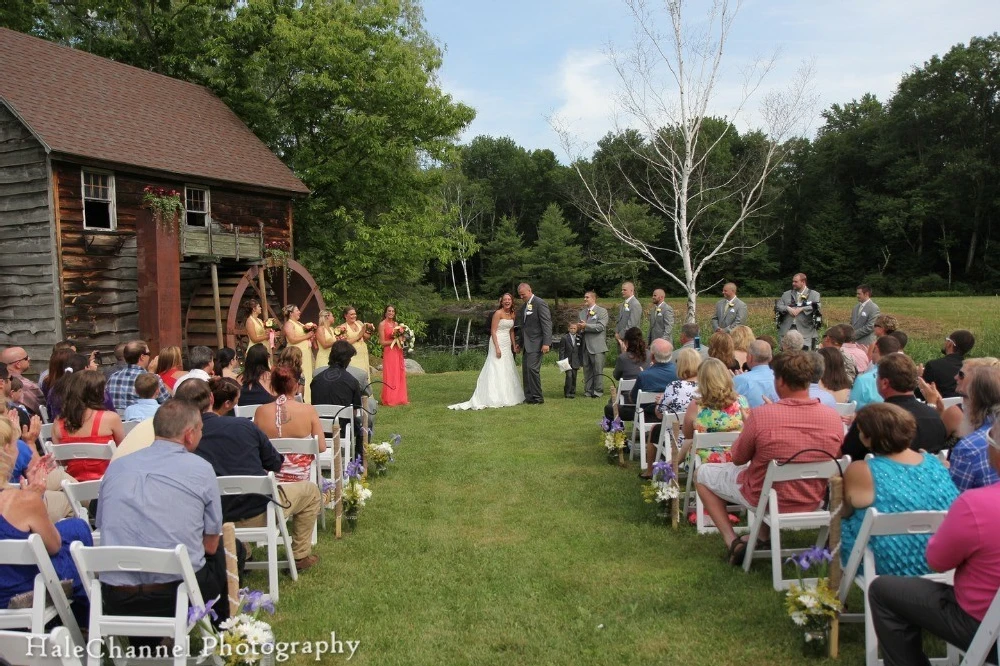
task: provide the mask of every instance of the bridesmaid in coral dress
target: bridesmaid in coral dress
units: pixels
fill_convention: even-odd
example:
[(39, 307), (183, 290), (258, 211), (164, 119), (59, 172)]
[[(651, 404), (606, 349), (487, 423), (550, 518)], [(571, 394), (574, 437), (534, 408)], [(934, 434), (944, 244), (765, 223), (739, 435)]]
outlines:
[(349, 306), (344, 309), (343, 313), (345, 320), (345, 339), (354, 346), (356, 353), (349, 365), (362, 369), (370, 378), (370, 369), (367, 342), (373, 332), (373, 328), (358, 320), (356, 310), (353, 306)]
[(394, 305), (389, 305), (385, 308), (383, 321), (379, 325), (379, 339), (383, 349), (383, 383), (381, 395), (381, 404), (385, 406), (408, 405), (408, 400), (404, 356), (402, 348), (399, 342), (394, 341), (392, 332), (397, 323)]
[(311, 384), (314, 366), (313, 352), (311, 344), (316, 335), (315, 331), (307, 331), (304, 325), (300, 322), (301, 312), (297, 306), (287, 305), (283, 310), (287, 319), (284, 328), (284, 334), (289, 345), (299, 348), (302, 353), (302, 374), (305, 379), (303, 397), (305, 403), (311, 404)]

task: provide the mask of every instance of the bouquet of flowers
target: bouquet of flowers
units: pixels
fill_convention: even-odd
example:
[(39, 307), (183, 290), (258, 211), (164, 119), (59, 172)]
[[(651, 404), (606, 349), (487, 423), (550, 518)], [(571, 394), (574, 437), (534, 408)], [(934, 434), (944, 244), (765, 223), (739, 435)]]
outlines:
[(663, 509), (667, 509), (671, 501), (679, 498), (679, 487), (676, 474), (671, 463), (666, 461), (660, 461), (653, 464), (652, 477), (649, 484), (645, 485), (642, 492), (646, 503), (655, 503)]
[[(827, 575), (828, 563), (833, 559), (833, 554), (825, 548), (813, 547), (804, 552), (786, 559), (786, 563), (793, 563), (797, 567), (799, 584), (792, 583), (786, 594), (786, 609), (793, 622), (804, 629), (804, 651), (818, 656), (825, 653), (830, 620), (836, 617), (842, 608), (836, 590), (831, 589)], [(816, 566), (817, 579), (813, 585), (803, 581), (803, 574)]]
[(274, 318), (268, 318), (264, 323), (264, 327), (268, 335), (268, 349), (274, 350), (276, 338), (283, 330), (282, 324)]
[(370, 443), (366, 445), (366, 453), (370, 469), (372, 469), (376, 475), (381, 475), (387, 472), (389, 464), (394, 462), (394, 445), (398, 445), (401, 440), (401, 436), (397, 434), (393, 434), (390, 441), (385, 441), (378, 444), (374, 444)]
[(356, 519), (359, 512), (371, 497), (372, 493), (368, 486), (367, 481), (363, 478), (364, 470), (362, 458), (359, 456), (348, 464), (344, 472), (345, 481), (343, 493), (343, 506), (345, 515), (351, 520)]
[(332, 332), (336, 340), (346, 340), (347, 330), (346, 325), (341, 325), (334, 328)]
[(625, 446), (625, 439), (624, 424), (620, 417), (610, 420), (605, 417), (599, 423), (601, 430), (605, 433), (604, 442), (604, 446), (609, 454), (613, 454), (622, 451)]
[(216, 635), (207, 618), (217, 619), (217, 615), (213, 609), (214, 604), (220, 600), (218, 596), (203, 607), (190, 607), (188, 613), (189, 632), (197, 627), (200, 631), (201, 646), (199, 663), (206, 662), (228, 666), (252, 666), (261, 660), (262, 655), (273, 654), (275, 639), (271, 626), (257, 617), (263, 609), (272, 615), (275, 611), (274, 602), (268, 594), (244, 588), (239, 591), (239, 603), (237, 614), (219, 625), (221, 632)]
[(414, 350), (414, 335), (412, 329), (403, 323), (398, 323), (392, 330), (392, 341), (390, 346), (395, 346), (400, 348), (406, 352), (412, 353)]
[(374, 325), (370, 323), (365, 323), (364, 326), (364, 332), (369, 335), (370, 335), (374, 334), (376, 329)]

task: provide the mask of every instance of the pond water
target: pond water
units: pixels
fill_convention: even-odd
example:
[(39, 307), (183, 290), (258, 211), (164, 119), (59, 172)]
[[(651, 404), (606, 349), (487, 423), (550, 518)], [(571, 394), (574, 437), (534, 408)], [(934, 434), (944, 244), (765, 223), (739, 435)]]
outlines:
[(489, 326), (485, 315), (473, 316), (462, 316), (440, 317), (429, 320), (426, 334), (421, 341), (421, 347), (434, 351), (449, 351), (456, 354), (467, 350), (484, 350), (488, 348), (489, 340)]

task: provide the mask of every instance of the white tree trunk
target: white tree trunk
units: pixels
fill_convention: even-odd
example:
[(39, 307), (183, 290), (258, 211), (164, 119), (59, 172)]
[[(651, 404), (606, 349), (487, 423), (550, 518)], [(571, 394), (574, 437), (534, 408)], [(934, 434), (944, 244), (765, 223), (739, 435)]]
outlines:
[(456, 301), (460, 301), (459, 293), (458, 291), (456, 277), (454, 267), (454, 261), (449, 262), (450, 269)]

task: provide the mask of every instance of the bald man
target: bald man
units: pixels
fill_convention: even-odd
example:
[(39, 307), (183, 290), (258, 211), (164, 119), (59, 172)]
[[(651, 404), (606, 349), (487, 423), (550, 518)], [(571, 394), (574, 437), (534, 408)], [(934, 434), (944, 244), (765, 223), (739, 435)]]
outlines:
[(649, 319), (649, 325), (647, 337), (647, 347), (651, 346), (652, 340), (659, 339), (671, 340), (675, 316), (673, 308), (664, 302), (665, 296), (665, 291), (661, 289), (657, 289), (653, 291), (652, 300), (652, 308)]
[(730, 282), (725, 284), (723, 288), (723, 298), (717, 302), (715, 314), (711, 321), (711, 327), (713, 331), (731, 333), (734, 328), (746, 324), (748, 318), (747, 305), (736, 296), (737, 288), (735, 284)]
[(22, 375), (29, 370), (31, 360), (26, 350), (20, 347), (9, 347), (0, 356), (0, 361), (6, 365), (10, 375), (18, 377), (23, 382), (23, 395), (21, 403), (35, 414), (39, 414), (39, 405), (44, 402), (44, 397), (38, 385)]

